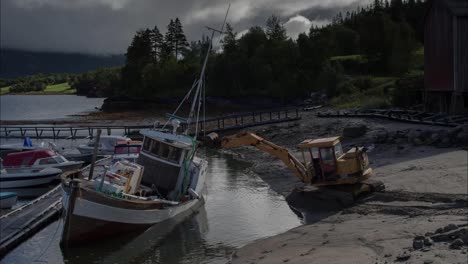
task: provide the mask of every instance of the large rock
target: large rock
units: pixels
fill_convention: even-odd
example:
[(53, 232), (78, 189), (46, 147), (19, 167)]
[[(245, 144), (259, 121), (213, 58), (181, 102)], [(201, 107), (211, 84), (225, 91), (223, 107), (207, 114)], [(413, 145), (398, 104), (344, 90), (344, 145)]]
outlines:
[(355, 138), (359, 137), (363, 135), (367, 132), (367, 126), (365, 125), (358, 125), (356, 126), (348, 126), (343, 128), (343, 136), (346, 138)]
[(420, 249), (424, 247), (424, 240), (416, 240), (416, 238), (413, 242), (413, 248), (416, 250)]
[(450, 248), (453, 249), (461, 249), (461, 248), (464, 244), (463, 240), (461, 239), (457, 239), (455, 240), (450, 244)]

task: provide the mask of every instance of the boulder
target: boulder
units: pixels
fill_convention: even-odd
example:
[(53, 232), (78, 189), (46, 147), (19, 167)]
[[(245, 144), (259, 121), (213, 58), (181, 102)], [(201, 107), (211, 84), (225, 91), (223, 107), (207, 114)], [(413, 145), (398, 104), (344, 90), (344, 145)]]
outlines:
[(457, 239), (455, 240), (451, 243), (449, 247), (452, 249), (461, 249), (461, 248), (464, 244), (463, 240), (461, 239)]
[(454, 224), (450, 224), (448, 225), (443, 228), (443, 232), (447, 232), (458, 229), (458, 226)]
[(358, 125), (356, 126), (348, 126), (343, 128), (343, 137), (348, 138), (355, 138), (359, 137), (363, 135), (367, 132), (367, 126), (365, 125)]
[(431, 238), (425, 238), (424, 241), (424, 245), (427, 246), (432, 246), (433, 244), (433, 242)]
[(413, 243), (413, 248), (416, 250), (420, 249), (424, 247), (424, 240), (414, 240)]

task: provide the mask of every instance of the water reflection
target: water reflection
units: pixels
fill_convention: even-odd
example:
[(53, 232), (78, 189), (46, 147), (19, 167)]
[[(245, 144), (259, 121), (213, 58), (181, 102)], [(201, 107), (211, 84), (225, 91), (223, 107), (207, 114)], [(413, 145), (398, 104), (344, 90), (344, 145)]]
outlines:
[(235, 248), (242, 246), (254, 240), (281, 233), (300, 225), (300, 220), (289, 208), (283, 197), (274, 192), (259, 178), (254, 174), (249, 173), (249, 163), (236, 161), (229, 156), (209, 151), (205, 154), (210, 165), (208, 171), (206, 185), (206, 202), (195, 215), (157, 225), (141, 234), (124, 236), (110, 241), (91, 244), (82, 247), (62, 251), (59, 246), (61, 223), (55, 222), (18, 247), (3, 259), (1, 263), (30, 263), (41, 255), (45, 248), (48, 248), (40, 261), (48, 263), (202, 263), (226, 263)]

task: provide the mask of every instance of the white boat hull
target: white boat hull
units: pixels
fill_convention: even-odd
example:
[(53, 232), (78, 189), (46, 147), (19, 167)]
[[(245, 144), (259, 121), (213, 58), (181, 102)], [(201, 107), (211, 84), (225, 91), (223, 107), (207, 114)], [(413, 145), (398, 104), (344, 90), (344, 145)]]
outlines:
[(17, 188), (28, 187), (41, 185), (49, 183), (57, 179), (62, 172), (60, 169), (48, 168), (37, 172), (27, 171), (24, 170), (12, 173), (2, 170), (0, 177), (0, 189)]

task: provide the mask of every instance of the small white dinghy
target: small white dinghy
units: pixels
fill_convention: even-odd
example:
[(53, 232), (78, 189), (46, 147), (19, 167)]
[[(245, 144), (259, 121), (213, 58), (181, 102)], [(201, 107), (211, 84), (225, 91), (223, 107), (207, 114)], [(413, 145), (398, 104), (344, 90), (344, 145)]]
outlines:
[(21, 168), (16, 169), (11, 169), (7, 170), (3, 169), (0, 172), (0, 189), (15, 188), (28, 187), (41, 185), (46, 184), (58, 179), (58, 176), (62, 173), (62, 169), (52, 168), (37, 169)]
[(9, 209), (13, 207), (16, 204), (17, 200), (17, 194), (14, 192), (0, 192), (0, 209)]

